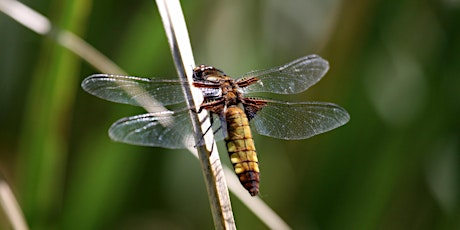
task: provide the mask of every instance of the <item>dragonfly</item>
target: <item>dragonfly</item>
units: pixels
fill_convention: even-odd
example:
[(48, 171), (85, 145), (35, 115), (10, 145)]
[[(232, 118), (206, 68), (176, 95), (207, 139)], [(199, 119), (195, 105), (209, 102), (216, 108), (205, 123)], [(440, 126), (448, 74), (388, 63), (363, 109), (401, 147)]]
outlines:
[(193, 86), (200, 89), (204, 99), (199, 108), (190, 108), (186, 106), (182, 87), (190, 85), (184, 80), (155, 79), (109, 74), (93, 74), (82, 81), (82, 88), (88, 93), (109, 101), (143, 107), (145, 100), (154, 100), (153, 106), (170, 106), (175, 109), (166, 109), (119, 119), (109, 129), (109, 137), (115, 141), (136, 145), (179, 149), (203, 145), (204, 141), (196, 140), (189, 112), (207, 110), (211, 124), (208, 130), (213, 130), (216, 141), (225, 140), (227, 151), (236, 174), (244, 188), (254, 197), (259, 193), (260, 171), (254, 142), (251, 131), (253, 130), (262, 135), (285, 140), (296, 140), (305, 139), (334, 129), (347, 123), (351, 117), (345, 109), (335, 104), (326, 102), (290, 102), (268, 99), (257, 95), (262, 93), (285, 94), (295, 94), (303, 92), (316, 83), (325, 75), (329, 68), (329, 62), (317, 55), (308, 55), (274, 68), (252, 71), (234, 79), (215, 67), (202, 65), (193, 68)]

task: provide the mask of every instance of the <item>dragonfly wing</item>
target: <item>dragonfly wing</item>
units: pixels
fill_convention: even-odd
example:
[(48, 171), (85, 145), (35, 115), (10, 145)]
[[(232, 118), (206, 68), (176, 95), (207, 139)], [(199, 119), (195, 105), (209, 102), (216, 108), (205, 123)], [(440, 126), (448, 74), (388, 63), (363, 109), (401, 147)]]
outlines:
[[(115, 122), (109, 129), (109, 136), (114, 140), (120, 142), (136, 145), (177, 149), (191, 147), (204, 144), (202, 140), (195, 142), (194, 133), (188, 109), (185, 109), (177, 111), (166, 111), (139, 115), (123, 118)], [(217, 131), (216, 140), (217, 141), (224, 139)], [(213, 124), (213, 129), (219, 127), (218, 122)]]
[(89, 93), (98, 97), (109, 101), (145, 107), (145, 105), (159, 106), (176, 104), (185, 101), (185, 99), (181, 88), (184, 84), (188, 86), (187, 82), (182, 82), (178, 80), (163, 80), (143, 78), (108, 74), (96, 74), (90, 76), (83, 80), (82, 84), (82, 88)]
[(346, 110), (335, 104), (322, 102), (303, 102), (293, 103), (274, 101), (268, 101), (266, 105), (258, 112), (252, 121), (256, 131), (262, 135), (268, 136), (281, 139), (290, 140), (305, 139), (318, 134), (323, 133), (343, 125), (349, 121), (350, 117)]
[(114, 140), (120, 142), (137, 145), (177, 149), (195, 146), (195, 143), (191, 121), (189, 115), (188, 110), (183, 110), (178, 112), (170, 111), (166, 111), (155, 113), (150, 113), (123, 118), (115, 122), (109, 129), (109, 136)]
[(245, 94), (252, 93), (265, 92), (281, 94), (293, 94), (303, 92), (322, 78), (328, 70), (329, 66), (328, 62), (317, 55), (310, 55), (298, 59), (282, 66), (277, 67), (265, 70), (252, 71), (242, 76), (240, 80), (254, 78), (260, 79), (257, 82), (246, 87), (241, 88), (241, 91)]

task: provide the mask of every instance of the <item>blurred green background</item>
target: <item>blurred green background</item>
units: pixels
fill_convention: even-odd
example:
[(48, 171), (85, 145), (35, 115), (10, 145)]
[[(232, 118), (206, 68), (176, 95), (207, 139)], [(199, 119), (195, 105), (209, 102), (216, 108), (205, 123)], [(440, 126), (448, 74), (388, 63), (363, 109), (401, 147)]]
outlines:
[[(329, 101), (343, 106), (351, 114), (351, 122), (333, 131), (303, 141), (282, 141), (256, 135), (261, 171), (261, 197), (294, 229), (460, 229), (460, 155), (460, 0), (355, 1), (321, 0), (220, 1), (198, 0), (182, 2), (197, 63), (203, 63), (219, 67), (233, 77), (252, 70), (277, 66), (308, 54), (317, 53), (329, 61), (331, 69), (324, 79), (305, 93), (281, 98), (294, 101)], [(122, 117), (143, 113), (143, 109), (103, 101), (82, 91), (79, 84), (85, 77), (98, 71), (48, 38), (35, 34), (0, 12), (0, 171), (13, 188), (32, 229), (209, 229), (214, 226), (198, 161), (185, 151), (131, 146), (112, 142), (106, 134), (110, 124)], [(175, 78), (176, 74), (162, 25), (154, 1), (67, 0), (37, 1), (28, 0), (22, 2), (50, 18), (55, 25), (76, 33), (133, 75), (162, 78)], [(262, 229), (266, 228), (241, 202), (233, 197), (232, 201), (237, 225), (240, 229)], [(5, 215), (0, 213), (0, 229), (8, 228)], [(224, 163), (229, 164), (225, 151), (221, 151)]]

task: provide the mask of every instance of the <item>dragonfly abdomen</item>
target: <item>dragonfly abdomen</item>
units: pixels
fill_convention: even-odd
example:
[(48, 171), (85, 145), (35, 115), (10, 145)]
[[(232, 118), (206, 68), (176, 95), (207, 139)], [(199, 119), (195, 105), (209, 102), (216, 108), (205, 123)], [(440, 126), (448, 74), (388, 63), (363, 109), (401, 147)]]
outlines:
[(226, 111), (225, 115), (226, 119), (228, 136), (225, 140), (229, 156), (235, 171), (241, 183), (249, 192), (253, 196), (257, 195), (259, 190), (259, 173), (258, 161), (254, 143), (249, 125), (248, 118), (242, 109), (236, 106), (230, 106)]

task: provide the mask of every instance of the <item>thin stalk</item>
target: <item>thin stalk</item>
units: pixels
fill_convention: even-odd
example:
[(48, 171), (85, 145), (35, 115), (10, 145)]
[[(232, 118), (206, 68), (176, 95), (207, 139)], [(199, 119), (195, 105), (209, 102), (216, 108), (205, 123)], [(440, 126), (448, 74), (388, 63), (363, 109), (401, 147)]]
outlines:
[(13, 229), (18, 230), (27, 230), (29, 229), (25, 220), (24, 216), (20, 207), (9, 185), (1, 175), (0, 180), (0, 205), (4, 211)]
[[(203, 100), (202, 94), (199, 90), (192, 87), (193, 78), (192, 69), (195, 65), (191, 46), (184, 18), (180, 4), (178, 0), (157, 0), (156, 2), (159, 10), (170, 46), (175, 65), (180, 79), (190, 83), (189, 87), (184, 87), (183, 90), (186, 97), (188, 106), (198, 108)], [(207, 132), (205, 137), (205, 145), (196, 147), (208, 192), (208, 197), (210, 202), (214, 223), (216, 229), (236, 229), (231, 206), (228, 190), (219, 156), (212, 132)], [(204, 112), (198, 114), (190, 110), (190, 114), (195, 133), (195, 138), (198, 142), (204, 135), (207, 129), (211, 125)], [(199, 122), (205, 120), (207, 122)]]

